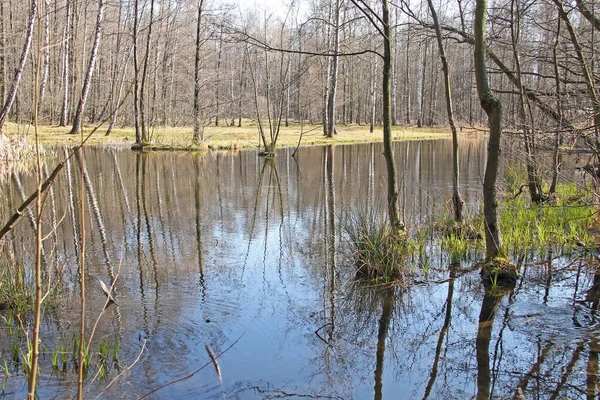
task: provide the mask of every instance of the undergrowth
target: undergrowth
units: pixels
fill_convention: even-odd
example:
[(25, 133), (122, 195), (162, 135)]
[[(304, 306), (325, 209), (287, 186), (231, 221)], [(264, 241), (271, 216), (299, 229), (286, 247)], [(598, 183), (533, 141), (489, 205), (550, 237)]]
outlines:
[(357, 213), (347, 218), (345, 228), (348, 235), (351, 252), (351, 257), (356, 267), (356, 274), (359, 279), (367, 279), (379, 282), (403, 281), (408, 271), (407, 258), (414, 249), (408, 237), (404, 232), (394, 230), (388, 221), (373, 211), (368, 211), (363, 213)]
[[(597, 219), (591, 190), (572, 183), (558, 184), (557, 193), (552, 202), (541, 204), (532, 204), (525, 194), (515, 198), (504, 198), (500, 204), (500, 219), (503, 243), (508, 257), (544, 258), (550, 252), (556, 255), (567, 256), (571, 255), (575, 249), (583, 248), (592, 252), (597, 247), (589, 230)], [(484, 223), (482, 210), (477, 214), (470, 217), (464, 225), (458, 226), (447, 216), (452, 214), (447, 211), (436, 224), (435, 230), (438, 242), (452, 260), (472, 260), (476, 257), (480, 257), (485, 245), (482, 240), (484, 233)]]

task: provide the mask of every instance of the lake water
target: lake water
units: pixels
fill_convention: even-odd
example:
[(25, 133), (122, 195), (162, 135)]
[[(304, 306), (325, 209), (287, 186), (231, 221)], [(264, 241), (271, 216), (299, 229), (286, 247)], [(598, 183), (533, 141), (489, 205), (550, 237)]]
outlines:
[[(116, 304), (107, 308), (99, 319), (91, 346), (95, 358), (99, 342), (118, 343), (118, 360), (123, 374), (111, 384), (119, 370), (112, 368), (104, 378), (92, 367), (85, 384), (88, 398), (137, 399), (160, 387), (147, 398), (231, 399), (286, 398), (346, 399), (588, 398), (598, 396), (598, 281), (585, 258), (538, 260), (521, 264), (521, 277), (514, 291), (497, 297), (486, 294), (477, 271), (465, 264), (462, 269), (451, 269), (447, 257), (432, 243), (423, 251), (429, 257), (427, 275), (418, 259), (410, 262), (412, 286), (392, 289), (355, 283), (344, 227), (348, 217), (369, 209), (385, 212), (385, 165), (380, 144), (346, 146), (301, 148), (294, 159), (291, 150), (280, 150), (275, 161), (260, 159), (254, 151), (197, 154), (179, 153), (140, 154), (121, 149), (86, 149), (83, 181), (78, 158), (66, 166), (49, 195), (45, 213), (45, 262), (53, 277), (60, 271), (65, 283), (58, 307), (47, 309), (43, 320), (40, 398), (72, 398), (76, 390), (76, 371), (69, 355), (66, 370), (52, 368), (51, 357), (60, 343), (70, 352), (79, 328), (77, 271), (81, 246), (80, 191), (84, 188), (88, 301), (86, 328), (89, 336), (105, 302), (98, 280), (114, 284)], [(449, 140), (396, 142), (402, 208), (408, 227), (432, 221), (445, 207), (449, 210), (452, 185), (451, 144)], [(471, 212), (479, 208), (486, 146), (483, 140), (467, 139), (461, 145), (461, 191)], [(0, 373), (0, 382), (5, 384), (1, 398), (24, 398), (27, 389), (22, 367), (12, 361), (13, 344), (25, 341), (5, 321), (0, 326), (0, 366), (6, 360), (11, 376)], [(32, 175), (15, 175), (1, 184), (3, 221), (35, 187)], [(31, 216), (25, 215), (4, 249), (30, 265), (34, 240)], [(207, 344), (219, 357), (220, 379), (206, 349)]]

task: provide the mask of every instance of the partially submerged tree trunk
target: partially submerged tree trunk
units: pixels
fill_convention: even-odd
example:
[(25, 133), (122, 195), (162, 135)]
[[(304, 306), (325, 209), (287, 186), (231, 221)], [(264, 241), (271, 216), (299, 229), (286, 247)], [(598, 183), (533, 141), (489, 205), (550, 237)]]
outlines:
[(520, 15), (519, 0), (511, 0), (511, 34), (513, 54), (516, 72), (516, 76), (518, 81), (519, 110), (518, 114), (521, 120), (525, 150), (527, 178), (531, 201), (534, 203), (542, 203), (545, 199), (542, 188), (540, 175), (535, 153), (534, 122), (530, 103), (525, 95), (525, 91), (523, 83), (520, 56), (518, 49), (518, 45), (520, 34)]
[(455, 221), (462, 224), (463, 216), (463, 210), (464, 202), (461, 197), (459, 190), (459, 170), (458, 135), (454, 119), (452, 98), (450, 80), (449, 68), (443, 43), (443, 38), (437, 15), (432, 0), (427, 0), (434, 24), (441, 62), (444, 79), (446, 106), (448, 121), (452, 132), (453, 150), (453, 200)]
[(391, 45), (391, 35), (388, 0), (382, 0), (382, 4), (383, 44), (384, 48), (383, 63), (383, 127), (384, 155), (386, 160), (388, 187), (388, 210), (391, 226), (397, 230), (404, 230), (404, 224), (400, 217), (399, 209), (398, 188), (392, 138), (391, 103), (392, 52)]
[(498, 203), (496, 185), (499, 167), (501, 137), (503, 126), (503, 111), (501, 102), (492, 92), (489, 86), (486, 62), (486, 48), (485, 41), (487, 0), (476, 0), (474, 30), (475, 38), (474, 61), (477, 89), (481, 105), (488, 117), (490, 133), (488, 147), (488, 154), (483, 185), (484, 221), (486, 244), (486, 251), (485, 264), (482, 269), (482, 275), (486, 276), (509, 280), (516, 280), (517, 274), (516, 268), (508, 261), (502, 242), (498, 209)]
[(84, 81), (80, 99), (77, 108), (75, 115), (72, 130), (68, 133), (73, 134), (81, 133), (82, 125), (83, 115), (88, 96), (95, 64), (96, 62), (101, 35), (102, 22), (104, 14), (104, 8), (105, 4), (104, 0), (98, 0), (98, 11), (95, 30), (95, 36), (91, 52), (88, 66)]
[(17, 66), (14, 77), (3, 108), (0, 114), (0, 132), (2, 132), (3, 126), (7, 119), (12, 106), (16, 97), (18, 88), (26, 62), (31, 45), (37, 10), (37, 0), (32, 0), (31, 5), (27, 31), (25, 41), (18, 66)]

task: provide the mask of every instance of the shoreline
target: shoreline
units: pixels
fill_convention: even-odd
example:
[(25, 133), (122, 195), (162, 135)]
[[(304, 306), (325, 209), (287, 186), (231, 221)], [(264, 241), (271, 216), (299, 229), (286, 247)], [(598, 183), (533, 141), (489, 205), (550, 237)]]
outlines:
[[(134, 128), (115, 128), (109, 136), (105, 136), (106, 127), (99, 128), (89, 139), (85, 146), (110, 146), (127, 147), (136, 151), (191, 151), (259, 149), (260, 140), (257, 125), (249, 120), (245, 126), (204, 127), (204, 142), (197, 146), (191, 145), (192, 127), (162, 128), (151, 129), (149, 144), (136, 146)], [(277, 140), (277, 149), (324, 145), (339, 145), (383, 142), (382, 128), (378, 127), (371, 133), (367, 125), (338, 125), (338, 134), (333, 138), (324, 137), (321, 125), (307, 125), (291, 124), (287, 127), (282, 126)], [(435, 127), (419, 128), (411, 126), (395, 126), (392, 130), (392, 141), (419, 140), (431, 140), (452, 137), (449, 127)], [(81, 139), (81, 135), (68, 134), (69, 127), (60, 127), (39, 125), (39, 141), (42, 146), (78, 145)], [(21, 134), (27, 136), (30, 143), (34, 144), (33, 126), (10, 123), (5, 131), (9, 135)], [(483, 131), (468, 128), (462, 132), (460, 136), (485, 135)], [(84, 127), (83, 134), (84, 138), (92, 131), (93, 127)]]

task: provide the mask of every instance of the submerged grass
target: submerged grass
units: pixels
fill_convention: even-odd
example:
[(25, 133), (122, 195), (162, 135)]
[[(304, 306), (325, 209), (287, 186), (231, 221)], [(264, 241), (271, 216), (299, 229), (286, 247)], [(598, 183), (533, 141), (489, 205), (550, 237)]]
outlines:
[(559, 184), (555, 201), (550, 204), (531, 204), (525, 196), (514, 199), (504, 201), (501, 214), (501, 224), (504, 243), (508, 254), (514, 257), (520, 256), (543, 257), (550, 251), (560, 255), (570, 255), (575, 248), (584, 247), (589, 250), (595, 250), (595, 243), (591, 240), (590, 229), (596, 212), (593, 201), (591, 189), (571, 183)]
[[(582, 187), (572, 183), (558, 184), (557, 193), (553, 202), (544, 204), (532, 204), (525, 195), (515, 198), (505, 198), (500, 205), (500, 218), (503, 242), (507, 255), (513, 258), (523, 257), (530, 258), (543, 258), (551, 252), (556, 255), (569, 256), (577, 249), (582, 248), (591, 251), (596, 249), (597, 245), (591, 232), (597, 229), (598, 223), (592, 190), (587, 187)], [(467, 230), (463, 230), (447, 217), (443, 217), (436, 225), (437, 239), (443, 249), (452, 260), (465, 261), (472, 261), (484, 251), (484, 242), (476, 239), (483, 238), (484, 226), (482, 212), (468, 219)]]
[[(16, 318), (10, 315), (3, 319), (2, 331), (7, 334), (0, 342), (9, 346), (8, 348), (0, 347), (0, 358), (4, 355), (9, 356), (0, 361), (0, 372), (4, 371), (4, 377), (0, 374), (0, 384), (5, 385), (10, 375), (9, 371), (17, 371), (21, 369), (26, 373), (31, 365), (30, 359), (31, 351), (30, 344), (22, 331), (22, 328)], [(113, 371), (119, 372), (121, 368), (118, 360), (120, 349), (120, 342), (115, 340), (102, 339), (91, 347), (85, 341), (82, 346), (84, 354), (83, 365), (86, 379), (91, 376), (95, 378), (104, 379)], [(71, 340), (59, 339), (53, 349), (45, 348), (44, 353), (48, 356), (43, 358), (50, 361), (48, 368), (54, 373), (66, 374), (70, 371), (76, 375), (78, 369), (80, 340), (79, 336), (74, 334)]]
[[(35, 295), (35, 282), (34, 271), (23, 259), (16, 256), (12, 247), (8, 241), (0, 241), (0, 312), (6, 312), (26, 315), (33, 310)], [(63, 281), (63, 271), (59, 268), (55, 262), (48, 262), (47, 267), (44, 272), (44, 280), (46, 284), (43, 285), (44, 297), (44, 308), (47, 310), (53, 308), (60, 299), (60, 292)]]

